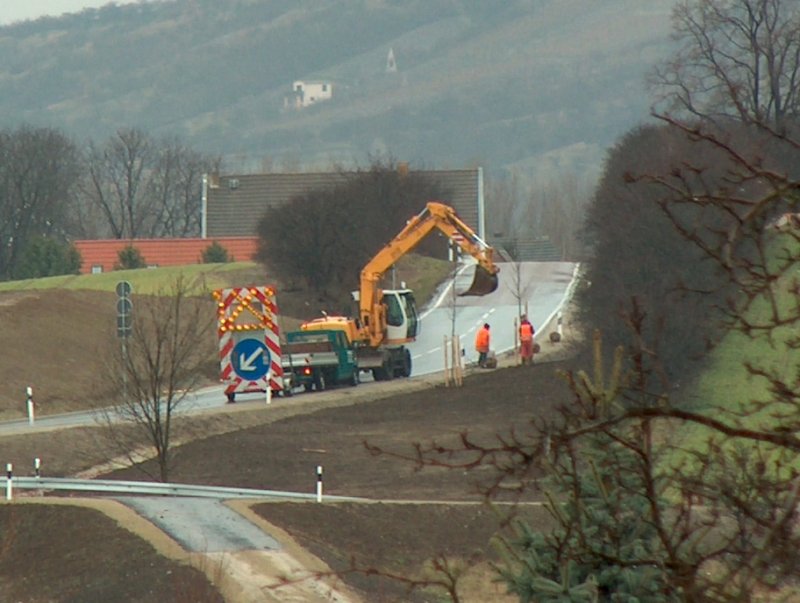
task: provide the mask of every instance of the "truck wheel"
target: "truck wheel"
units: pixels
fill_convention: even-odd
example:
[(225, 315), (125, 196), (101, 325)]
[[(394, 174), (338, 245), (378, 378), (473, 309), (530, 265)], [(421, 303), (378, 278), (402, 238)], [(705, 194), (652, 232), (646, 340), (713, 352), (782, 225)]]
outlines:
[(377, 367), (372, 369), (373, 377), (376, 381), (382, 381), (390, 379), (390, 374), (388, 370), (383, 366), (381, 367)]
[(407, 348), (403, 355), (403, 360), (401, 372), (401, 377), (410, 377), (412, 369), (412, 360), (410, 352)]

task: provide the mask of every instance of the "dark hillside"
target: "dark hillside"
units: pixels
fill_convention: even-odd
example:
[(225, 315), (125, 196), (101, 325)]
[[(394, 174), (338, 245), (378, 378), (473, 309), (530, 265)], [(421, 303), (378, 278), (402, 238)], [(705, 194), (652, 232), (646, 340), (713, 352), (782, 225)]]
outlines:
[[(386, 152), (419, 164), (454, 168), (475, 161), (492, 168), (515, 165), (528, 170), (572, 169), (581, 174), (598, 170), (602, 152), (619, 134), (647, 117), (648, 103), (642, 84), (646, 70), (667, 52), (671, 0), (651, 0), (645, 8), (636, 0), (614, 0), (590, 5), (574, 0), (513, 0), (507, 3), (339, 0), (324, 3), (308, 0), (258, 2), (195, 0), (191, 2), (159, 1), (93, 9), (56, 19), (50, 18), (0, 28), (0, 125), (12, 127), (25, 123), (66, 128), (69, 134), (103, 139), (121, 127), (139, 127), (159, 135), (179, 135), (198, 149), (225, 156), (234, 170), (328, 165), (332, 162), (364, 161), (369, 154)], [(333, 84), (334, 98), (299, 111), (285, 107), (294, 80), (327, 80)], [(396, 72), (386, 72), (389, 49), (396, 55)]]

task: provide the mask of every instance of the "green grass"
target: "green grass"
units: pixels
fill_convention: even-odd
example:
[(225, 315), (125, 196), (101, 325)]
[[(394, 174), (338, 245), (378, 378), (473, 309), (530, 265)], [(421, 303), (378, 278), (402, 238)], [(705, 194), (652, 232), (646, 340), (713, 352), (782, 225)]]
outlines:
[[(82, 275), (69, 275), (23, 280), (0, 282), (0, 292), (51, 289), (75, 289), (114, 292), (118, 282), (124, 280), (130, 282), (134, 293), (141, 294), (167, 293), (180, 274), (191, 284), (189, 293), (201, 295), (213, 289), (262, 283), (258, 282), (263, 276), (263, 268), (255, 262), (233, 262), (222, 264), (201, 264), (170, 267), (148, 268)], [(398, 275), (414, 290), (418, 301), (422, 304), (429, 299), (440, 283), (450, 275), (451, 264), (447, 261), (411, 254), (398, 262)]]
[[(782, 422), (775, 412), (788, 414), (792, 423), (798, 423), (797, 408), (775, 401), (767, 408), (759, 408), (757, 404), (774, 400), (775, 394), (770, 391), (767, 379), (750, 373), (744, 365), (748, 364), (775, 373), (790, 384), (797, 369), (796, 352), (788, 346), (789, 339), (796, 336), (796, 325), (788, 325), (773, 329), (771, 339), (764, 335), (748, 336), (738, 331), (730, 331), (711, 353), (706, 368), (682, 400), (694, 411), (711, 416), (727, 423), (755, 429), (772, 430)], [(688, 424), (680, 426), (680, 446), (689, 450), (704, 452), (709, 448), (709, 438), (713, 436), (712, 430), (699, 425)], [(752, 321), (763, 324), (769, 322), (767, 300), (760, 300), (749, 309), (748, 318)], [(785, 311), (793, 302), (794, 290), (786, 282), (782, 288), (779, 304)], [(726, 446), (751, 446), (747, 442), (728, 440)]]
[(225, 264), (204, 264), (170, 267), (149, 268), (108, 272), (100, 274), (70, 275), (4, 282), (0, 283), (0, 291), (16, 291), (50, 289), (76, 289), (114, 292), (118, 282), (125, 280), (131, 283), (133, 292), (141, 294), (154, 294), (168, 291), (180, 274), (190, 283), (190, 293), (199, 295), (213, 289), (231, 286), (231, 280), (241, 271), (256, 273), (259, 266), (253, 262), (235, 262)]

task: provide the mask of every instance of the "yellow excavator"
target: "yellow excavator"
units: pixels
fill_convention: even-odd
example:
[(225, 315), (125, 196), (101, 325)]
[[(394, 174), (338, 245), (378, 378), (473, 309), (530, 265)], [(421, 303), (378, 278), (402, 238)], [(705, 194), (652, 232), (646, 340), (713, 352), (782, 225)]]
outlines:
[(365, 265), (360, 274), (360, 289), (353, 294), (359, 306), (359, 319), (339, 316), (324, 316), (302, 324), (301, 331), (330, 330), (343, 331), (355, 349), (359, 371), (371, 371), (376, 381), (411, 376), (411, 355), (405, 344), (415, 340), (419, 328), (419, 318), (413, 292), (409, 289), (382, 289), (380, 283), (385, 274), (399, 259), (413, 250), (428, 234), (437, 229), (445, 235), (457, 246), (476, 260), (475, 275), (471, 286), (459, 295), (470, 296), (485, 296), (497, 289), (499, 267), (493, 262), (493, 249), (459, 218), (452, 207), (437, 201), (430, 201), (420, 213), (409, 220), (405, 227)]

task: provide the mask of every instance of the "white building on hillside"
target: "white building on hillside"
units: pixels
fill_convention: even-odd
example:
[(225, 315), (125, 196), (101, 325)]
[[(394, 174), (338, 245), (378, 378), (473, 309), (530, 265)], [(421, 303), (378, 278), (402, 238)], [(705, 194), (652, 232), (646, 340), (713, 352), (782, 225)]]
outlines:
[(293, 83), (294, 103), (297, 108), (307, 107), (317, 102), (332, 99), (333, 87), (332, 82), (326, 81), (314, 81), (306, 82), (298, 80)]

